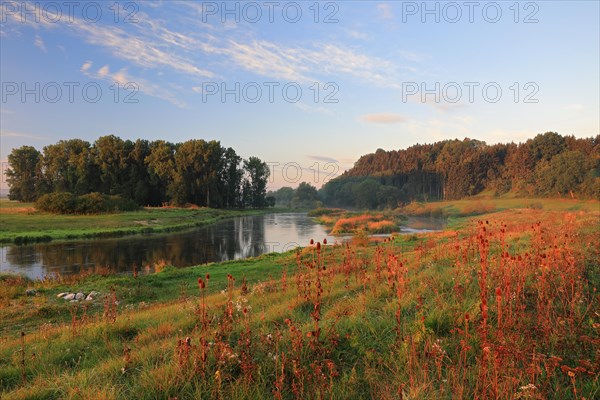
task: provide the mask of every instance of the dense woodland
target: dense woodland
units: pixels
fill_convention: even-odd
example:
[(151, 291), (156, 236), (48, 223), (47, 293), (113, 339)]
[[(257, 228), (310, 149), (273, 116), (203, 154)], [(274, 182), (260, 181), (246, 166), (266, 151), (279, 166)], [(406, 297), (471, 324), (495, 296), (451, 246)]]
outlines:
[[(400, 204), (412, 201), (453, 200), (486, 192), (493, 195), (513, 194), (517, 196), (600, 198), (600, 136), (581, 139), (549, 132), (522, 143), (488, 145), (484, 142), (470, 139), (441, 141), (431, 144), (418, 144), (403, 150), (385, 151), (381, 149), (361, 157), (349, 171), (327, 183), (318, 191), (311, 184), (303, 183), (296, 189), (285, 187), (267, 194), (266, 189), (269, 170), (266, 164), (255, 156), (243, 161), (232, 148), (223, 148), (218, 141), (190, 140), (183, 143), (170, 143), (165, 141), (123, 140), (113, 135), (101, 137), (93, 144), (78, 139), (66, 140), (44, 147), (42, 153), (29, 145), (14, 149), (8, 158), (9, 166), (7, 173), (11, 200), (34, 201), (47, 193), (68, 193), (79, 196), (95, 193), (107, 196), (117, 196), (138, 205), (189, 204), (219, 208), (233, 208), (279, 206), (297, 208), (312, 208), (321, 205), (361, 208), (395, 208)], [(97, 198), (84, 197), (83, 202), (88, 204)]]
[(50, 193), (67, 193), (88, 199), (88, 194), (93, 193), (130, 200), (139, 205), (159, 206), (167, 203), (175, 205), (193, 204), (218, 208), (266, 207), (266, 187), (269, 171), (267, 164), (255, 157), (244, 160), (231, 148), (223, 148), (218, 141), (191, 140), (181, 143), (171, 143), (162, 140), (150, 141), (139, 139), (134, 142), (110, 135), (101, 137), (92, 144), (80, 139), (66, 140), (44, 147), (42, 152), (30, 146), (23, 146), (12, 151), (8, 158), (7, 180), (10, 186), (9, 197), (14, 200), (33, 201)]
[(516, 143), (488, 145), (484, 142), (470, 139), (441, 141), (431, 144), (418, 144), (403, 150), (384, 151), (380, 149), (373, 153), (362, 156), (349, 171), (324, 185), (319, 194), (324, 203), (331, 206), (366, 208), (377, 208), (392, 207), (415, 200), (453, 200), (486, 192), (498, 196), (511, 192), (517, 196), (600, 198), (600, 137), (579, 139), (572, 136), (563, 136), (549, 131), (523, 143)]

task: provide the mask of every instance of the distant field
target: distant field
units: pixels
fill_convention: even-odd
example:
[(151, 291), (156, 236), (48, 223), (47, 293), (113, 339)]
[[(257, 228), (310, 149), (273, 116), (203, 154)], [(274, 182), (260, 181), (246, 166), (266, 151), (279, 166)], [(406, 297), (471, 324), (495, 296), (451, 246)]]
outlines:
[(168, 208), (146, 208), (139, 211), (110, 214), (86, 215), (58, 215), (40, 212), (36, 211), (31, 203), (21, 203), (0, 198), (0, 243), (21, 243), (41, 241), (99, 237), (118, 236), (143, 233), (156, 233), (182, 230), (215, 222), (221, 219), (234, 216), (255, 214), (262, 211), (248, 210), (221, 210), (204, 208), (194, 209)]

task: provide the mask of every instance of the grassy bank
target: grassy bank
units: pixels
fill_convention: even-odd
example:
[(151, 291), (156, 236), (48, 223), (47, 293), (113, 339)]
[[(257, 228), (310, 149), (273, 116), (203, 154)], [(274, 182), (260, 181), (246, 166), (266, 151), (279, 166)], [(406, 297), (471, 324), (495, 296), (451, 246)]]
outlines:
[[(70, 281), (29, 282), (10, 277), (2, 277), (1, 296), (0, 397), (8, 399), (43, 398), (147, 399), (162, 398), (332, 398), (336, 399), (383, 398), (453, 399), (486, 398), (492, 399), (595, 398), (600, 392), (600, 319), (598, 249), (600, 233), (598, 212), (525, 209), (496, 212), (479, 217), (457, 219), (453, 229), (365, 246), (359, 242), (337, 247), (307, 247), (300, 254), (266, 255), (255, 259), (174, 270), (169, 268), (148, 276), (72, 277)], [(104, 295), (96, 301), (70, 303), (56, 297), (60, 291), (99, 291)], [(38, 292), (28, 296), (25, 290), (34, 289)]]
[(331, 235), (338, 235), (353, 234), (359, 231), (369, 234), (382, 234), (396, 232), (399, 230), (399, 216), (390, 212), (354, 212), (341, 209), (323, 208), (309, 211), (308, 215), (314, 217), (315, 221), (328, 227)]
[(541, 198), (522, 198), (484, 197), (480, 196), (466, 199), (434, 202), (414, 202), (395, 210), (403, 215), (431, 217), (460, 217), (484, 214), (499, 211), (514, 209), (531, 209), (555, 211), (600, 211), (600, 202), (596, 200), (559, 199)]
[(352, 211), (335, 208), (321, 208), (310, 211), (308, 215), (314, 217), (315, 221), (328, 227), (333, 235), (353, 234), (359, 232), (366, 234), (377, 234), (398, 232), (408, 217), (440, 218), (449, 219), (451, 226), (460, 222), (460, 218), (518, 209), (531, 210), (564, 211), (584, 211), (589, 212), (600, 211), (600, 202), (596, 200), (582, 200), (535, 198), (504, 198), (480, 197), (448, 201), (424, 202), (413, 202), (393, 210), (375, 211)]
[(15, 202), (2, 199), (0, 203), (0, 243), (23, 243), (56, 240), (85, 239), (97, 237), (114, 237), (137, 234), (150, 233), (161, 233), (185, 230), (213, 223), (224, 218), (237, 216), (257, 214), (267, 212), (262, 210), (230, 210), (199, 208), (146, 208), (139, 211), (108, 214), (84, 215), (62, 215), (52, 214), (36, 211), (32, 204)]

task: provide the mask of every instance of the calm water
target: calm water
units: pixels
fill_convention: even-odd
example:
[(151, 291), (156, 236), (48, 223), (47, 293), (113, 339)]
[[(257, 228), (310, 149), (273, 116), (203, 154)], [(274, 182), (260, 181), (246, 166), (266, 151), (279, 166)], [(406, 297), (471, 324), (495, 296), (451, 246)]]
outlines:
[[(271, 252), (283, 252), (298, 246), (306, 246), (312, 237), (315, 241), (322, 241), (324, 237), (331, 243), (343, 240), (328, 235), (324, 227), (315, 223), (304, 213), (279, 213), (256, 216), (239, 217), (226, 220), (193, 231), (163, 235), (134, 236), (119, 238), (37, 244), (22, 246), (8, 246), (0, 247), (0, 272), (10, 271), (24, 274), (32, 278), (40, 278), (46, 275), (59, 273), (64, 275), (87, 271), (94, 271), (106, 269), (118, 272), (131, 272), (135, 264), (141, 272), (153, 272), (155, 264), (170, 265), (179, 267), (251, 257)], [(408, 224), (416, 229), (406, 228), (406, 233), (436, 229), (441, 229), (440, 223), (414, 220)]]
[(315, 223), (303, 213), (280, 213), (255, 216), (239, 217), (225, 220), (209, 226), (186, 232), (163, 235), (132, 236), (120, 238), (100, 239), (54, 243), (44, 243), (21, 246), (8, 246), (0, 247), (0, 271), (4, 272), (9, 271), (21, 273), (33, 278), (55, 273), (66, 274), (105, 268), (119, 272), (132, 271), (135, 264), (142, 272), (152, 272), (155, 264), (173, 265), (179, 267), (258, 256), (265, 253), (286, 251), (294, 247), (307, 245), (311, 239), (322, 241), (324, 237), (333, 244), (336, 238), (328, 236), (324, 227)]

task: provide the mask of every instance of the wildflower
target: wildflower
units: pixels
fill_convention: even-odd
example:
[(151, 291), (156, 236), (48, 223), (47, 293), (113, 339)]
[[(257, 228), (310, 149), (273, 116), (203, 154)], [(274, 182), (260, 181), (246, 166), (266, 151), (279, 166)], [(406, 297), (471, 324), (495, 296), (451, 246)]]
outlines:
[(532, 384), (528, 384), (528, 385), (520, 387), (519, 390), (524, 391), (533, 390), (537, 390), (537, 388), (536, 386)]

